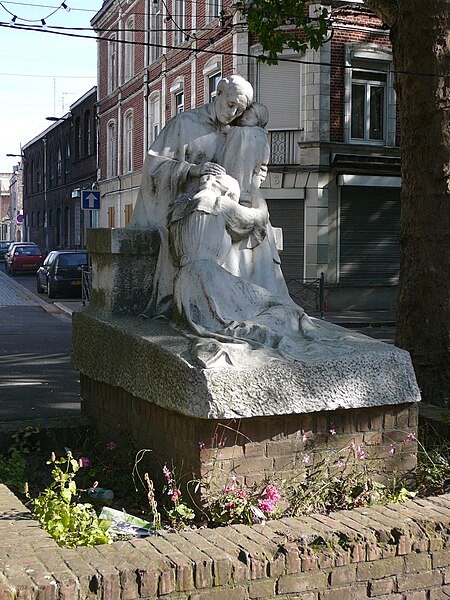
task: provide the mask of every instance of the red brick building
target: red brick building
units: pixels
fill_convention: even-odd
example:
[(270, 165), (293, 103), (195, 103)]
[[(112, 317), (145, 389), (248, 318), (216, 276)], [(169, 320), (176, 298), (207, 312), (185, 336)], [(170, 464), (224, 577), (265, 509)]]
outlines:
[(266, 104), (270, 112), (269, 130), (272, 150), (268, 177), (263, 186), (273, 225), (279, 228), (282, 265), (286, 280), (304, 281), (325, 273), (329, 309), (354, 308), (391, 308), (394, 304), (399, 262), (400, 163), (392, 59), (388, 30), (359, 2), (333, 1), (331, 9), (330, 40), (319, 50), (298, 54), (286, 50), (275, 67), (255, 60), (261, 49), (248, 34), (239, 14), (234, 14), (231, 3), (208, 0), (131, 0), (125, 3), (107, 0), (91, 22), (99, 37), (98, 124), (99, 183), (101, 195), (100, 227), (123, 227), (129, 222), (139, 187), (145, 154), (161, 129), (175, 113), (199, 106), (212, 99), (219, 78), (237, 72), (252, 82), (257, 100)]
[(24, 172), (24, 193), (23, 197), (24, 223), (24, 239), (33, 241), (46, 251), (61, 248), (84, 248), (86, 243), (86, 228), (97, 225), (96, 211), (82, 210), (81, 203), (81, 191), (97, 186), (97, 142), (95, 108), (97, 94), (95, 86), (70, 106), (70, 111), (22, 147)]

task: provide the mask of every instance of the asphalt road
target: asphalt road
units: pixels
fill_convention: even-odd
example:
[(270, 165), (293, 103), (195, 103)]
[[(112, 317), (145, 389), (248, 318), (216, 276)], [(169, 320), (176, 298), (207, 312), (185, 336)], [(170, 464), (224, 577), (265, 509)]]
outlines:
[(13, 425), (21, 422), (36, 421), (41, 422), (70, 420), (80, 415), (80, 398), (79, 373), (73, 367), (70, 356), (72, 327), (70, 316), (48, 305), (34, 293), (36, 300), (30, 292), (24, 292), (22, 286), (35, 293), (35, 277), (31, 275), (20, 275), (12, 278), (1, 273), (0, 278), (0, 430), (7, 424)]

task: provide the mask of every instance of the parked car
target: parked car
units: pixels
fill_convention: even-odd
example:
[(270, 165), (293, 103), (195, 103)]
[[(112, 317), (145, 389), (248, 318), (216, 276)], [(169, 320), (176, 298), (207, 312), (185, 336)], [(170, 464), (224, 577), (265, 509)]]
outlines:
[(5, 261), (7, 261), (8, 257), (12, 252), (12, 251), (15, 247), (19, 245), (24, 246), (37, 246), (37, 244), (33, 242), (20, 242), (14, 241), (9, 243), (8, 247), (5, 254)]
[(0, 260), (4, 260), (6, 253), (9, 247), (12, 242), (11, 240), (0, 240)]
[(78, 250), (63, 250), (59, 251), (51, 251), (37, 272), (36, 279), (36, 288), (38, 293), (42, 293), (46, 291), (49, 298), (53, 299), (58, 295), (80, 296), (82, 287), (82, 267), (88, 264), (88, 255), (86, 251)]
[(43, 262), (44, 256), (40, 248), (35, 244), (25, 243), (27, 244), (14, 244), (13, 248), (8, 250), (7, 254), (5, 256), (6, 271), (12, 275), (19, 272), (36, 272)]

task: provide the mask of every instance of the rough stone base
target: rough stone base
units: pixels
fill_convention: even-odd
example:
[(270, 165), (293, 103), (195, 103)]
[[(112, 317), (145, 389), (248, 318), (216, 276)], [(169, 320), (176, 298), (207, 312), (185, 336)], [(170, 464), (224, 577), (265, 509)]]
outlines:
[(218, 486), (225, 485), (233, 474), (245, 486), (262, 483), (266, 478), (285, 479), (304, 472), (305, 465), (315, 465), (324, 458), (327, 465), (326, 474), (332, 474), (336, 461), (349, 459), (353, 469), (359, 462), (354, 446), (365, 453), (362, 461), (382, 482), (394, 474), (398, 477), (406, 476), (415, 470), (417, 445), (414, 440), (402, 443), (410, 433), (416, 434), (418, 421), (418, 404), (407, 404), (364, 408), (349, 410), (324, 411), (297, 415), (281, 415), (236, 419), (203, 419), (182, 415), (136, 397), (122, 389), (81, 376), (82, 414), (95, 423), (101, 435), (110, 439), (116, 439), (125, 433), (131, 436), (138, 450), (145, 448), (151, 450), (150, 460), (160, 467), (166, 462), (175, 466), (178, 473), (184, 473), (189, 477), (208, 477)]

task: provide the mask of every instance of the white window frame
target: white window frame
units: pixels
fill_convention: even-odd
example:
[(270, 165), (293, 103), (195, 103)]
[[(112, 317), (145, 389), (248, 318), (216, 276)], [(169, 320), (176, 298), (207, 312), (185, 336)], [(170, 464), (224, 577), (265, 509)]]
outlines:
[[(393, 70), (392, 53), (389, 49), (371, 44), (349, 44), (346, 48), (346, 61), (344, 111), (344, 131), (346, 143), (380, 146), (396, 146), (396, 99), (393, 84)], [(370, 99), (370, 91), (372, 86), (380, 86), (384, 88), (383, 121), (383, 130), (382, 139), (370, 139), (369, 131), (370, 123), (370, 114), (366, 111), (364, 138), (352, 138), (352, 84), (365, 85), (365, 104), (367, 109)], [(363, 79), (358, 78), (358, 72), (366, 72), (368, 76)], [(385, 76), (384, 83), (376, 78), (381, 75)], [(369, 77), (373, 72), (373, 78)]]
[(222, 60), (220, 56), (213, 58), (207, 62), (203, 70), (204, 84), (204, 97), (205, 103), (213, 101), (216, 95), (216, 92), (210, 92), (210, 83), (212, 78), (219, 76), (219, 79), (222, 78)]
[(124, 117), (124, 145), (123, 168), (123, 173), (129, 173), (133, 171), (133, 111), (130, 109), (125, 112)]
[(150, 64), (158, 60), (163, 53), (163, 21), (162, 6), (163, 8), (162, 0), (149, 0), (150, 5), (149, 12), (149, 27), (150, 47), (149, 58)]
[(134, 76), (134, 70), (135, 66), (134, 62), (135, 56), (135, 45), (134, 47), (135, 35), (134, 29), (135, 21), (134, 16), (130, 16), (126, 22), (125, 28), (125, 32), (124, 67), (124, 77), (126, 82)]
[(159, 91), (151, 93), (148, 99), (148, 149), (159, 134), (161, 127), (161, 96)]
[[(184, 111), (185, 105), (185, 96), (184, 91), (185, 87), (184, 82), (184, 77), (177, 77), (174, 82), (170, 88), (171, 100), (171, 112), (172, 116)], [(182, 102), (183, 103), (179, 104), (179, 99), (182, 94)]]
[(117, 154), (117, 143), (116, 120), (110, 120), (107, 124), (107, 154), (106, 177), (109, 178), (116, 176)]
[(218, 18), (223, 10), (223, 0), (208, 0), (206, 3), (206, 22), (210, 22), (216, 18)]
[(112, 92), (116, 89), (117, 85), (117, 39), (115, 34), (112, 34), (108, 40), (108, 93)]
[(173, 4), (174, 8), (174, 14), (172, 26), (173, 26), (173, 41), (175, 46), (183, 44), (185, 40), (186, 36), (186, 4), (185, 0), (174, 0)]

